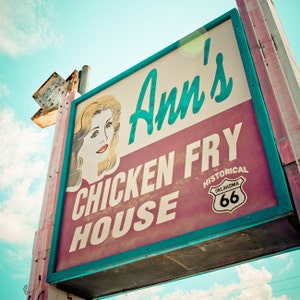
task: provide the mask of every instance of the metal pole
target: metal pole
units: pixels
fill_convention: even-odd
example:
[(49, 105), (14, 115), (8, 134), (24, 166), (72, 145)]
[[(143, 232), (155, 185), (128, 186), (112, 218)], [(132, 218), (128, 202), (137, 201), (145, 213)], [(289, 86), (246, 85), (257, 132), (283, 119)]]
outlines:
[[(78, 85), (78, 71), (74, 71), (69, 78), (69, 83), (67, 95), (63, 97), (62, 101), (59, 105), (59, 108), (56, 125), (51, 156), (49, 166), (47, 180), (45, 188), (42, 208), (38, 230), (35, 235), (32, 257), (32, 263), (29, 286), (27, 292), (27, 300), (43, 300), (47, 299), (51, 300), (66, 299), (71, 299), (68, 294), (59, 290), (54, 286), (50, 286), (46, 281), (51, 243), (54, 223), (54, 219), (57, 202), (64, 152), (64, 148), (66, 136), (69, 114), (69, 108), (70, 104), (75, 98)], [(72, 296), (72, 300), (81, 299), (80, 298)]]
[(300, 123), (299, 119), (300, 109), (299, 100), (300, 96), (299, 83), (299, 69), (296, 64), (292, 54), (273, 2), (270, 0), (236, 0), (240, 14), (246, 33), (249, 46), (252, 56), (269, 116), (281, 161), (287, 177), (298, 216), (300, 219)]
[(80, 79), (78, 92), (82, 95), (86, 93), (87, 92), (89, 88), (90, 72), (91, 68), (89, 66), (85, 65), (86, 66), (83, 66), (81, 71), (80, 72)]

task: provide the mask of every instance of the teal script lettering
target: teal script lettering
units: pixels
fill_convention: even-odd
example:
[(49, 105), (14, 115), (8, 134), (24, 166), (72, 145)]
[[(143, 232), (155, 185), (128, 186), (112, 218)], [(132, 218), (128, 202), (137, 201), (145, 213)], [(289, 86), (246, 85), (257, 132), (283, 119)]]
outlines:
[(218, 84), (219, 82), (221, 86), (219, 95), (216, 95), (215, 100), (217, 102), (221, 102), (225, 100), (230, 94), (232, 90), (233, 85), (233, 81), (230, 77), (228, 83), (226, 83), (226, 78), (223, 65), (223, 54), (219, 53), (216, 58), (217, 67), (215, 77), (211, 91), (211, 98), (213, 98), (215, 94), (215, 92)]
[[(143, 84), (139, 95), (135, 112), (130, 117), (129, 121), (131, 125), (129, 140), (129, 144), (133, 143), (135, 139), (135, 136), (139, 120), (143, 120), (146, 122), (148, 135), (152, 135), (155, 121), (158, 132), (162, 128), (166, 118), (169, 125), (174, 124), (178, 117), (183, 120), (192, 101), (192, 113), (195, 114), (199, 112), (205, 100), (205, 92), (200, 90), (200, 76), (195, 76), (192, 82), (188, 80), (183, 83), (183, 85), (180, 97), (178, 95), (178, 89), (174, 86), (169, 93), (165, 92), (162, 93), (158, 110), (155, 116), (155, 104), (155, 98), (158, 74), (157, 69), (153, 68), (148, 74)], [(227, 83), (223, 62), (223, 54), (219, 53), (216, 58), (216, 71), (210, 94), (211, 99), (214, 99), (216, 103), (222, 102), (228, 98), (231, 93), (233, 86), (233, 80), (230, 76)], [(219, 94), (216, 95), (217, 85), (220, 85)], [(145, 99), (148, 91), (149, 99)], [(146, 103), (147, 109), (142, 109), (142, 105), (144, 108)]]

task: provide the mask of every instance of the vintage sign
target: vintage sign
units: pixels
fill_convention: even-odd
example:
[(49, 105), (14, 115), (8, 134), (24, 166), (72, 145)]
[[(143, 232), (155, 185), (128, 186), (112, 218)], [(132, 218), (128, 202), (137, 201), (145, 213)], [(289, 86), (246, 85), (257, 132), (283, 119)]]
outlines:
[(61, 187), (52, 252), (52, 264), (49, 273), (49, 282), (57, 282), (98, 272), (150, 256), (183, 247), (187, 244), (194, 243), (260, 224), (287, 213), (291, 209), (288, 203), (289, 197), (253, 67), (237, 12), (233, 10), (206, 26), (78, 99), (73, 102), (66, 149), (64, 171)]

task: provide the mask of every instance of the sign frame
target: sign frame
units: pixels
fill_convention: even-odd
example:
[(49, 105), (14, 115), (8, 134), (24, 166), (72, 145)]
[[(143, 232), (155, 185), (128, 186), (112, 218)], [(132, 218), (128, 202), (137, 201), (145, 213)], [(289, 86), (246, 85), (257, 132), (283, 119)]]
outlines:
[[(49, 263), (47, 282), (53, 284), (72, 279), (86, 276), (114, 268), (146, 258), (155, 256), (191, 245), (196, 244), (220, 237), (289, 216), (293, 211), (291, 200), (286, 180), (277, 150), (267, 112), (259, 85), (254, 66), (242, 24), (237, 10), (233, 9), (199, 29), (190, 34), (183, 39), (174, 43), (152, 56), (73, 101), (71, 107), (61, 180), (58, 198)], [(57, 254), (60, 237), (60, 231), (63, 213), (64, 197), (67, 184), (76, 112), (77, 105), (116, 83), (121, 81), (144, 67), (175, 50), (186, 43), (198, 37), (205, 31), (209, 31), (229, 19), (231, 19), (244, 68), (253, 104), (260, 133), (262, 139), (275, 192), (277, 197), (278, 205), (255, 213), (202, 229), (128, 251), (64, 270), (56, 271), (56, 266)]]

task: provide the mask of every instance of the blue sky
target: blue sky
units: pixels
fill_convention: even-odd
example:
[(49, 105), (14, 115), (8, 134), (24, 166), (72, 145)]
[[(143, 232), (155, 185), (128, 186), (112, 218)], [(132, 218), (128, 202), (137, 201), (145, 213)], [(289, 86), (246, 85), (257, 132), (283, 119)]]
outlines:
[[(37, 227), (51, 148), (54, 127), (41, 129), (31, 121), (31, 117), (39, 108), (31, 96), (54, 71), (66, 79), (74, 69), (80, 70), (83, 65), (92, 66), (90, 88), (97, 86), (181, 38), (227, 11), (237, 6), (234, 0), (221, 1), (217, 0), (112, 0), (66, 1), (52, 0), (0, 0), (0, 206), (0, 281), (1, 299), (27, 299), (22, 289), (29, 279), (32, 245), (35, 231)], [(244, 299), (297, 300), (300, 294), (300, 251), (294, 251), (276, 256), (255, 261), (213, 272), (127, 294), (115, 296), (110, 299), (149, 299), (153, 300), (218, 299), (240, 300)], [(298, 64), (300, 60), (300, 50), (298, 18), (300, 4), (299, 0), (273, 0), (277, 9)]]

